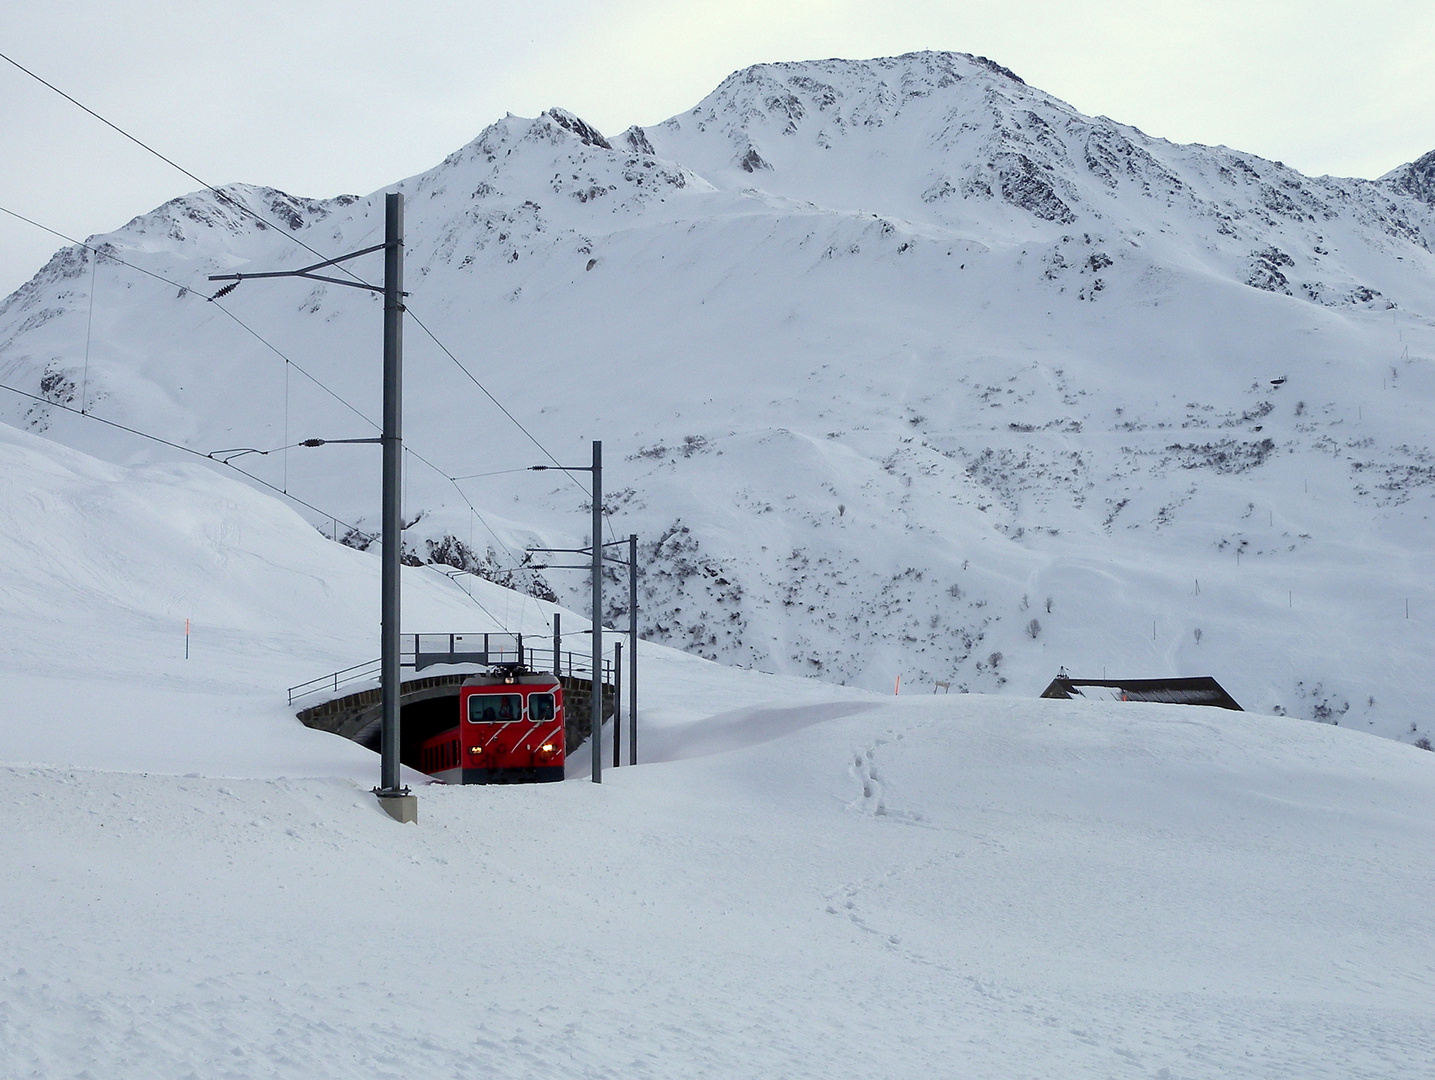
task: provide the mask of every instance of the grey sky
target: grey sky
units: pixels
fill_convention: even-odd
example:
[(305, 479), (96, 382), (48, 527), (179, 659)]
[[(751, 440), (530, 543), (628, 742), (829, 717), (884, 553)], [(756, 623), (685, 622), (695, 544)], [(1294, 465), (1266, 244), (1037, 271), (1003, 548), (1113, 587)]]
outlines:
[[(1172, 141), (1221, 143), (1285, 162), (1307, 173), (1376, 176), (1435, 147), (1435, 5), (1426, 0), (1269, 0), (1092, 0), (978, 0), (731, 0), (721, 3), (680, 0), (531, 0), (527, 3), (443, 0), (239, 0), (225, 4), (192, 0), (52, 0), (25, 6), (14, 0), (0, 20), (0, 49), (213, 183), (244, 180), (313, 196), (366, 192), (430, 167), (507, 111), (527, 116), (560, 104), (607, 132), (658, 121), (692, 106), (729, 72), (755, 62), (837, 56), (862, 58), (930, 48), (985, 54), (1086, 113), (1106, 115)], [(0, 204), (78, 237), (107, 230), (195, 185), (12, 68), (0, 62)], [(60, 243), (0, 214), (0, 296), (21, 284)]]

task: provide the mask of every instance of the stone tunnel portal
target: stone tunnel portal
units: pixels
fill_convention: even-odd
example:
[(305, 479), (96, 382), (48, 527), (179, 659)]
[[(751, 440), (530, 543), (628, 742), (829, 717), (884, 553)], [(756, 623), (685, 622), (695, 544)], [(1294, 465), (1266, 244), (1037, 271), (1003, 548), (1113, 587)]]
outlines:
[[(476, 672), (462, 672), (423, 677), (402, 682), (400, 704), (400, 763), (418, 769), (420, 747), (428, 738), (454, 725), (458, 719), (460, 686)], [(380, 749), (382, 714), (382, 694), (379, 688), (369, 688), (301, 710), (296, 717), (309, 728), (333, 732), (378, 753)], [(570, 676), (560, 676), (565, 708), (565, 754), (574, 754), (591, 734), (591, 680)], [(602, 717), (606, 721), (612, 718), (614, 706), (614, 686), (602, 683)]]

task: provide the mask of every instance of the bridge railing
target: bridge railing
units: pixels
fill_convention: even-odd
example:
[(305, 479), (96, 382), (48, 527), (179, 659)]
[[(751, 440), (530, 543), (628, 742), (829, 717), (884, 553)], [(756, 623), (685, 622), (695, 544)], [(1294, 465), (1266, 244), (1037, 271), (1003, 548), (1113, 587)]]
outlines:
[[(400, 667), (419, 671), (438, 664), (486, 667), (519, 663), (532, 670), (592, 680), (592, 655), (554, 648), (551, 642), (534, 646), (531, 635), (526, 643), (522, 634), (481, 633), (477, 634), (406, 634), (403, 642), (411, 647), (400, 652)], [(320, 693), (338, 694), (340, 688), (363, 682), (377, 682), (381, 677), (381, 659), (375, 659), (329, 673), (288, 688), (288, 701), (291, 706), (298, 700)], [(612, 684), (614, 675), (612, 660), (604, 658), (600, 666), (600, 682)]]

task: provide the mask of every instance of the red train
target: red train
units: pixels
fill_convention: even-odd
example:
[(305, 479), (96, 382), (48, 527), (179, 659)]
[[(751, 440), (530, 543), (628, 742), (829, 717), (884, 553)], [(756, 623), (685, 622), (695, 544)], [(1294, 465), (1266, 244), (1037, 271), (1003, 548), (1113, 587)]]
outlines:
[(565, 768), (565, 731), (562, 687), (553, 675), (512, 667), (468, 679), (461, 687), (456, 725), (428, 738), (421, 744), (419, 769), (439, 780), (453, 784), (510, 783), (562, 781)]

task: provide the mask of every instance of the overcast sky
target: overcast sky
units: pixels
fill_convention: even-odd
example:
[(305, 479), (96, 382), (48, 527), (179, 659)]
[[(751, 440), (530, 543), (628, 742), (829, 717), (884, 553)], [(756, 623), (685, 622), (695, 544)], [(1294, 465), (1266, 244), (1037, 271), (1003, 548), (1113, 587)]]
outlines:
[[(986, 55), (1087, 114), (1103, 114), (1173, 141), (1219, 143), (1280, 160), (1305, 172), (1374, 177), (1435, 148), (1435, 4), (1428, 0), (1007, 0), (525, 0), (389, 0), (123, 0), (9, 0), (0, 21), (0, 49), (211, 183), (253, 181), (307, 196), (365, 193), (434, 165), (506, 112), (529, 116), (560, 104), (607, 132), (659, 121), (693, 106), (730, 72), (755, 62), (837, 57), (865, 58), (923, 49), (946, 49)], [(0, 61), (0, 204), (77, 237), (107, 231), (195, 185), (10, 66)], [(0, 296), (21, 284), (61, 243), (0, 214)]]

